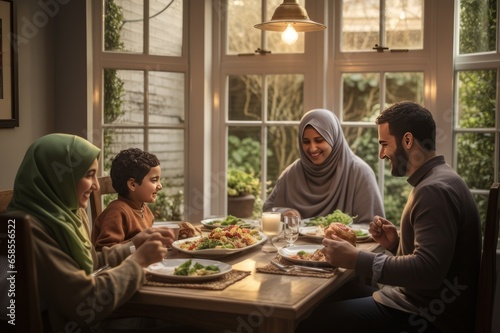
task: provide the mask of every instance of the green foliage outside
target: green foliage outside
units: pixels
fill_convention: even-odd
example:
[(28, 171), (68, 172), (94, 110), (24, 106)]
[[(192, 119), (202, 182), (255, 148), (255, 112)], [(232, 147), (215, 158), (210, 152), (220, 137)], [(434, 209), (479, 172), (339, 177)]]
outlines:
[[(248, 137), (241, 139), (233, 135), (228, 135), (228, 175), (227, 184), (229, 196), (233, 196), (247, 192), (253, 194), (255, 198), (253, 213), (253, 217), (257, 218), (261, 215), (262, 211), (263, 202), (261, 194), (262, 189), (260, 180), (261, 176), (261, 147), (260, 143), (252, 138)], [(269, 150), (267, 154), (272, 154)]]
[[(498, 114), (497, 95), (498, 91), (497, 78), (498, 73), (495, 69), (489, 70), (472, 70), (458, 72), (456, 78), (456, 87), (458, 94), (458, 106), (457, 123), (459, 128), (470, 129), (494, 129), (496, 125), (496, 118)], [(496, 142), (494, 131), (485, 133), (472, 132), (460, 133), (456, 136), (457, 154), (457, 171), (464, 179), (469, 187), (474, 190), (483, 190), (483, 194), (474, 194), (481, 216), (481, 221), (485, 222), (487, 201), (487, 191), (495, 180), (494, 155)], [(460, 26), (459, 53), (465, 54), (496, 51), (497, 25), (497, 0), (460, 0)]]

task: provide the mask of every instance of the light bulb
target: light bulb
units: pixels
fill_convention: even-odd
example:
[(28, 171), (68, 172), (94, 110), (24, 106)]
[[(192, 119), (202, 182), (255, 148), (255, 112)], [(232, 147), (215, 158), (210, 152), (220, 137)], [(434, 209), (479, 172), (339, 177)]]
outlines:
[(298, 38), (298, 34), (294, 28), (293, 27), (291, 23), (289, 23), (288, 22), (287, 27), (283, 32), (281, 36), (281, 39), (286, 43), (289, 45), (290, 45), (296, 42)]

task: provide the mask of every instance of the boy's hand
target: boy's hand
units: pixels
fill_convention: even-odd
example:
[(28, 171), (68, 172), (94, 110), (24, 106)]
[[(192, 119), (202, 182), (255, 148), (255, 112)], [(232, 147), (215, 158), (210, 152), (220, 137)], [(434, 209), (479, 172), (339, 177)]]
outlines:
[(167, 227), (155, 227), (148, 229), (144, 230), (132, 238), (131, 240), (134, 244), (136, 248), (139, 248), (144, 242), (148, 241), (157, 240), (161, 242), (165, 247), (170, 247), (174, 241), (174, 231)]

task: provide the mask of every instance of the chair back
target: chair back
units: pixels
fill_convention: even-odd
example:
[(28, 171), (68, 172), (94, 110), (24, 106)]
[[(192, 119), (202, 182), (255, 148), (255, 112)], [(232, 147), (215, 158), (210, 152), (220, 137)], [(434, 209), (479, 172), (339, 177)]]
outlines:
[(102, 211), (102, 196), (108, 194), (112, 194), (116, 193), (115, 189), (113, 188), (111, 178), (108, 176), (98, 177), (98, 179), (100, 186), (100, 190), (91, 192), (90, 205), (91, 209), (92, 225), (97, 217)]
[(500, 203), (500, 198), (499, 193), (500, 187), (500, 183), (494, 183), (491, 187), (489, 193), (485, 226), (483, 241), (483, 248), (481, 258), (479, 281), (478, 292), (476, 306), (475, 333), (492, 333), (492, 324), (496, 284), (496, 254), (499, 231)]
[(6, 211), (7, 207), (11, 200), (13, 195), (13, 190), (9, 189), (10, 190), (4, 190), (0, 191), (0, 213), (2, 213)]
[[(8, 213), (0, 214), (0, 263), (3, 271), (0, 274), (7, 274), (0, 283), (0, 288), (3, 302), (8, 302), (6, 307), (2, 306), (0, 310), (1, 316), (1, 326), (10, 328), (2, 332), (12, 331), (12, 328), (19, 332), (43, 332), (42, 317), (39, 302), (39, 297), (35, 262), (31, 229), (31, 225), (33, 218), (28, 214), (21, 212), (10, 212)], [(14, 318), (15, 326), (7, 323)], [(7, 290), (2, 290), (4, 285)], [(8, 306), (12, 303), (11, 310)], [(13, 317), (8, 314), (16, 314)], [(7, 310), (6, 314), (2, 313)]]

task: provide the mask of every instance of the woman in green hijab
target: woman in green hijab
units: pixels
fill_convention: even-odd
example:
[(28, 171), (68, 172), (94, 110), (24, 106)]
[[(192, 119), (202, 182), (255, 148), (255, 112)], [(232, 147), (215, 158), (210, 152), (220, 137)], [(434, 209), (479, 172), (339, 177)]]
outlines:
[[(22, 211), (36, 218), (32, 226), (34, 248), (42, 307), (48, 312), (52, 332), (63, 332), (69, 327), (73, 330), (89, 331), (94, 329), (118, 307), (130, 298), (141, 286), (145, 280), (143, 267), (159, 261), (166, 255), (165, 245), (170, 246), (173, 241), (174, 234), (169, 228), (156, 231), (147, 230), (137, 235), (128, 243), (120, 244), (96, 253), (89, 239), (89, 223), (85, 210), (92, 191), (98, 189), (97, 173), (100, 150), (88, 141), (77, 136), (65, 134), (49, 134), (35, 141), (28, 149), (19, 169), (15, 180), (13, 197), (7, 211)], [(111, 269), (103, 270), (98, 275), (91, 272), (108, 264)]]

